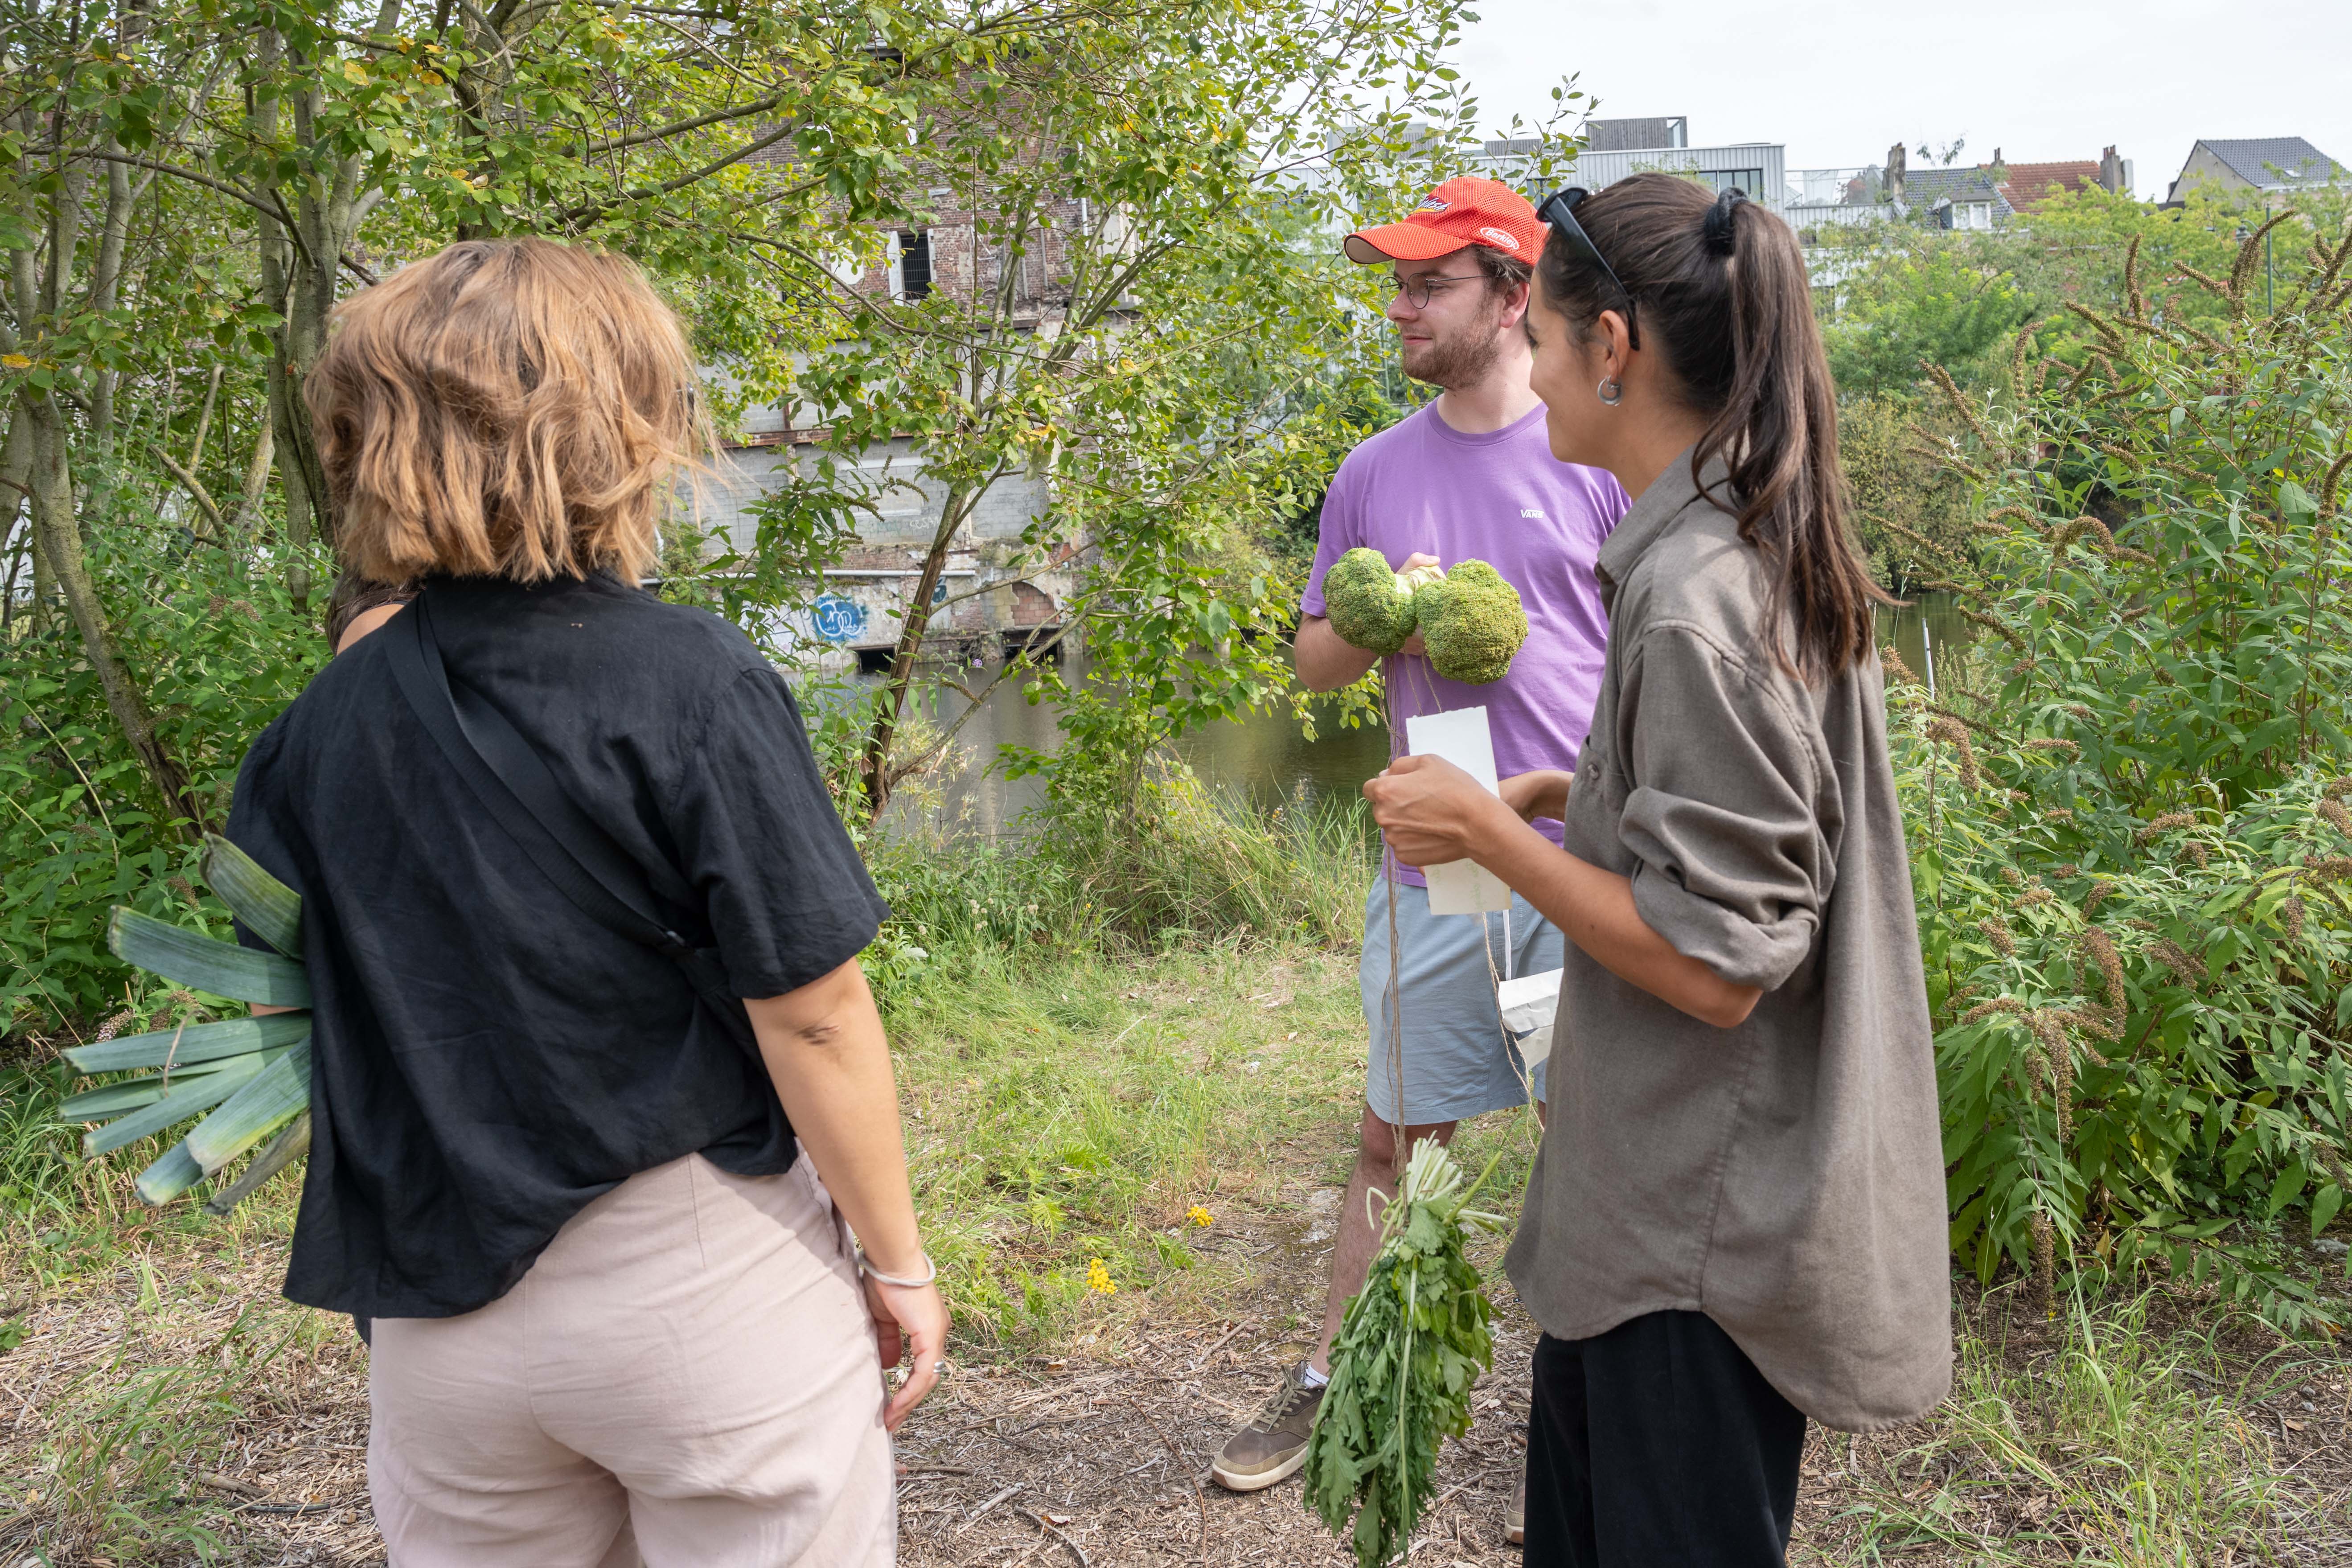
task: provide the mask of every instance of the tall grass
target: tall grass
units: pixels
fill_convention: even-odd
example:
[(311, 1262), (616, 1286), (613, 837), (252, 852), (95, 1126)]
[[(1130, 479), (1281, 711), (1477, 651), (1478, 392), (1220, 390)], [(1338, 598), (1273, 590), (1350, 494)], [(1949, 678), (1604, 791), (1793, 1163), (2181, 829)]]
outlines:
[(1378, 868), (1377, 838), (1361, 800), (1317, 798), (1300, 790), (1286, 804), (1268, 807), (1211, 787), (1179, 764), (1158, 765), (1116, 810), (1064, 805), (1009, 842), (943, 830), (866, 840), (866, 862), (894, 916), (864, 961), (887, 1009), (921, 990), (936, 966), (1065, 960), (1089, 951), (1123, 956), (1237, 942), (1349, 948), (1360, 941), (1363, 892)]
[(1922, 1441), (1864, 1460), (1863, 1440), (1832, 1436), (1828, 1459), (1861, 1479), (1864, 1500), (1844, 1511), (1829, 1561), (1874, 1561), (1937, 1546), (1961, 1551), (1965, 1561), (1992, 1565), (2068, 1563), (2129, 1568), (2272, 1561), (2264, 1544), (2294, 1531), (2302, 1498), (2288, 1491), (2267, 1439), (2246, 1420), (2242, 1401), (2223, 1396), (2233, 1378), (2210, 1331), (2155, 1329), (2146, 1297), (2099, 1310), (2077, 1296), (2055, 1344), (2030, 1350), (2008, 1343), (1997, 1325), (1960, 1337), (1954, 1390)]

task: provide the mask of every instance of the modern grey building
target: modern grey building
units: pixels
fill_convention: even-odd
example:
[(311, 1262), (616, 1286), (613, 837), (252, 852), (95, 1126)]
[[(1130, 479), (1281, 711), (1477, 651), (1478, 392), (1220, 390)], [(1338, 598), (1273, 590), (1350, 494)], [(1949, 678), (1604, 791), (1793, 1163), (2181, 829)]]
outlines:
[[(1745, 142), (1702, 147), (1690, 146), (1685, 115), (1641, 119), (1591, 121), (1586, 125), (1587, 142), (1574, 163), (1558, 176), (1558, 184), (1578, 184), (1597, 191), (1639, 172), (1662, 170), (1691, 176), (1718, 191), (1736, 186), (1778, 213), (1784, 202), (1784, 147), (1778, 143)], [(1531, 185), (1530, 156), (1540, 144), (1531, 138), (1486, 142), (1479, 171), (1524, 189)], [(1549, 193), (1529, 191), (1534, 199)]]

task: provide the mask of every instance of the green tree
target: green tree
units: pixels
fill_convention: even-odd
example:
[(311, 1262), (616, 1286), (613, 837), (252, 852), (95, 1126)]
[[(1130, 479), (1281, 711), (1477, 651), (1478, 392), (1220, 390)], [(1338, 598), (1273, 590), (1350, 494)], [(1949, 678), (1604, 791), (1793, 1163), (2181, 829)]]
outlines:
[[(1476, 110), (1440, 56), (1459, 34), (1458, 0), (1424, 0), (1405, 26), (1389, 0), (1187, 1), (1097, 16), (1066, 30), (1051, 51), (1009, 51), (961, 59), (953, 72), (909, 84), (920, 154), (877, 185), (877, 216), (892, 227), (922, 228), (941, 210), (975, 214), (963, 281), (909, 303), (793, 254), (839, 319), (837, 342), (812, 354), (793, 385), (836, 475), (895, 437), (908, 437), (940, 515), (917, 558), (887, 682), (874, 697), (859, 772), (867, 810), (879, 812), (899, 779), (952, 739), (952, 731), (903, 744), (906, 713), (950, 673), (925, 663), (945, 615), (967, 595), (940, 593), (960, 535), (994, 488), (1019, 475), (1044, 479), (1052, 500), (982, 594), (1052, 566), (1076, 572), (1078, 585), (1061, 618), (1089, 653), (1089, 674), (1075, 685), (1057, 668), (1033, 669), (1037, 692), (1061, 700), (1068, 745), (1009, 760), (1060, 790), (1081, 773), (1129, 795), (1151, 748), (1192, 725), (1283, 700), (1290, 681), (1282, 647), (1294, 587), (1259, 543), (1319, 495), (1389, 352), (1372, 280), (1339, 259), (1335, 241), (1363, 210), (1394, 209), (1461, 158)], [(1563, 84), (1559, 114), (1581, 99)]]
[(1823, 334), (1832, 375), (1843, 393), (1873, 398), (1908, 392), (1921, 381), (1923, 363), (1942, 366), (1965, 381), (1974, 382), (1988, 358), (2011, 341), (2016, 331), (2035, 314), (2035, 302), (2005, 266), (1990, 258), (1935, 245), (1897, 250), (1838, 287), (1839, 304)]

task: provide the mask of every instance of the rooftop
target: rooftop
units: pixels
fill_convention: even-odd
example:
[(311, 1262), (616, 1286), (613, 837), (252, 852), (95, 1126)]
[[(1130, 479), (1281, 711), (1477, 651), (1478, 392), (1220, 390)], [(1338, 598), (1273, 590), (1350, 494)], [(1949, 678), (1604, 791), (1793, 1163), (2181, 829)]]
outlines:
[(2000, 189), (2014, 209), (2027, 211), (2061, 192), (2100, 187), (2101, 163), (2095, 160), (2044, 163), (2018, 163), (2007, 164)]
[(2239, 176), (2252, 184), (2264, 187), (2309, 183), (2323, 183), (2335, 177), (2339, 164), (2300, 136), (2235, 140), (2200, 139), (2200, 144)]

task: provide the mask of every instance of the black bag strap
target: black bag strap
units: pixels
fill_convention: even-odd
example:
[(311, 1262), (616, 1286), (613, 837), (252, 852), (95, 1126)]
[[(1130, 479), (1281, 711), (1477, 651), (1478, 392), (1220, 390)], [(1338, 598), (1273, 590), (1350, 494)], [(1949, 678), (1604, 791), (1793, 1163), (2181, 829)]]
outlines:
[[(487, 812), (568, 900), (601, 926), (669, 958), (740, 1044), (757, 1053), (747, 1011), (729, 985), (716, 953), (696, 948), (656, 911), (652, 873), (583, 812), (562, 787), (541, 756), (493, 704), (447, 674), (433, 628), (429, 594), (420, 593), (385, 631), (394, 675), (410, 709)], [(661, 879), (682, 894), (685, 879), (665, 865)]]

